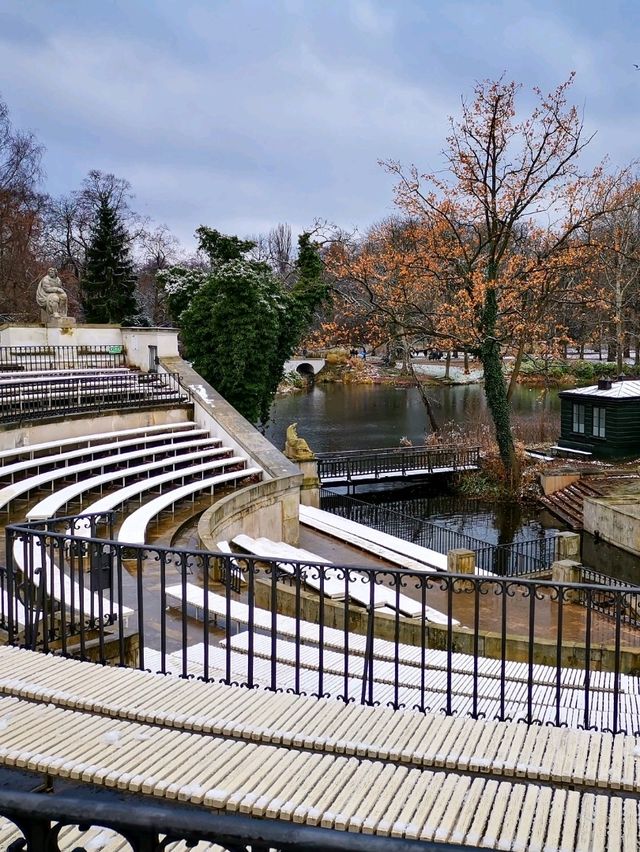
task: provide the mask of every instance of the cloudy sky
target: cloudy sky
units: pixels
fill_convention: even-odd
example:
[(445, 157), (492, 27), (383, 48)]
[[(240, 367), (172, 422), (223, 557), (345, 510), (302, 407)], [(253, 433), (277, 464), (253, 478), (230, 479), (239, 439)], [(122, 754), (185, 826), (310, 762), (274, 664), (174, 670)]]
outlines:
[(458, 113), (461, 95), (471, 95), (475, 80), (505, 76), (524, 83), (523, 106), (533, 85), (550, 90), (576, 70), (572, 100), (584, 108), (587, 129), (598, 132), (588, 155), (594, 161), (608, 154), (613, 165), (622, 165), (637, 156), (640, 133), (640, 73), (632, 65), (640, 62), (640, 2), (553, 0), (305, 0), (0, 0), (0, 96), (7, 102), (15, 125), (33, 130), (45, 146), (46, 190), (57, 196), (77, 187), (89, 168), (111, 171), (131, 182), (137, 210), (170, 227), (183, 242), (191, 244), (193, 231), (200, 223), (242, 235), (254, 234), (286, 221), (299, 231), (319, 217), (346, 227), (364, 227), (392, 211), (392, 179), (378, 166), (378, 159), (394, 159), (437, 170), (449, 116)]

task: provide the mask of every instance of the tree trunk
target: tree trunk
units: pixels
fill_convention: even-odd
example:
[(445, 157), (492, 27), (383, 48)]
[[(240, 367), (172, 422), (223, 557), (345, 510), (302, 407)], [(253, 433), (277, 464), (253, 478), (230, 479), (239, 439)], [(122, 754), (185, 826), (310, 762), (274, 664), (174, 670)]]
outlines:
[(409, 360), (410, 371), (414, 380), (427, 414), (432, 433), (437, 435), (440, 431), (440, 428), (434, 414), (432, 405), (424, 386), (415, 371), (413, 363)]
[(510, 401), (514, 392), (523, 359), (525, 347), (525, 341), (523, 337), (519, 343), (513, 368), (511, 375), (507, 393), (507, 399)]
[(464, 352), (464, 372), (465, 376), (470, 374), (469, 359), (469, 355), (467, 350), (465, 347)]
[(445, 367), (445, 372), (444, 376), (445, 380), (449, 380), (450, 378), (451, 353), (451, 351), (447, 349)]
[(484, 385), (487, 402), (494, 424), (499, 452), (507, 480), (512, 489), (518, 488), (520, 478), (520, 471), (511, 430), (509, 402), (503, 373), (500, 346), (494, 335), (497, 321), (497, 297), (495, 289), (491, 287), (487, 291), (483, 308), (483, 321), (485, 336), (480, 348), (480, 357), (484, 370)]
[(615, 318), (617, 367), (617, 371), (620, 376), (623, 373), (624, 359), (624, 338), (623, 317), (622, 290), (618, 279), (616, 282), (616, 303)]

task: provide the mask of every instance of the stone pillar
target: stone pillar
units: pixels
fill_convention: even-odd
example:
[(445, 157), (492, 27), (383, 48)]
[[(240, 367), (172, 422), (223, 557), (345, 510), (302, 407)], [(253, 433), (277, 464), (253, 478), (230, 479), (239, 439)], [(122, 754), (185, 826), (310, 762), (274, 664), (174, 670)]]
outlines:
[(448, 550), (447, 557), (447, 570), (451, 573), (470, 574), (475, 575), (475, 554), (472, 550), (461, 548)]
[(305, 461), (299, 461), (298, 464), (303, 475), (303, 482), (301, 486), (300, 501), (302, 505), (320, 508), (320, 481), (318, 475), (318, 464), (316, 458)]
[[(569, 559), (561, 559), (554, 562), (551, 567), (552, 577), (552, 581), (556, 583), (578, 583), (582, 582), (581, 565), (579, 562)], [(576, 591), (567, 591), (565, 595), (565, 600), (570, 601), (578, 601), (580, 594)]]
[(581, 543), (580, 534), (569, 532), (560, 532), (558, 535), (558, 547), (557, 558), (559, 561), (566, 560), (573, 560), (579, 563), (581, 559)]

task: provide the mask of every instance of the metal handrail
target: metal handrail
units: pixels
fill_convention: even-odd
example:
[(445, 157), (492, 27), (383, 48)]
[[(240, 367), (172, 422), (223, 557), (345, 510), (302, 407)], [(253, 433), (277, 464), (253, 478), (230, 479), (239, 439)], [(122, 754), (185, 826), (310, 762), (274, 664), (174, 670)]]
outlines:
[[(346, 566), (166, 547), (153, 545), (133, 546), (98, 536), (100, 525), (94, 524), (95, 537), (85, 538), (67, 533), (75, 516), (9, 525), (6, 529), (6, 570), (1, 575), (0, 620), (11, 644), (106, 662), (106, 643), (111, 642), (110, 661), (129, 666), (132, 651), (138, 668), (146, 669), (145, 646), (151, 645), (159, 651), (161, 672), (166, 670), (176, 637), (181, 637), (172, 665), (189, 677), (187, 642), (205, 645), (201, 679), (322, 696), (329, 676), (341, 680), (340, 700), (377, 704), (379, 690), (384, 686), (387, 706), (499, 719), (517, 718), (529, 724), (565, 724), (565, 688), (579, 696), (580, 727), (640, 734), (640, 720), (623, 700), (622, 674), (640, 667), (640, 634), (625, 617), (639, 599), (640, 587), (606, 589), (610, 599), (606, 615), (600, 611), (601, 585), (448, 573), (425, 573), (402, 569)], [(273, 631), (265, 637), (256, 615), (280, 599), (294, 625), (288, 636), (299, 644), (303, 624), (315, 623), (318, 660), (310, 667), (297, 652), (283, 669), (278, 663), (281, 648)], [(246, 624), (249, 633), (246, 666), (239, 675), (232, 640), (235, 634), (231, 606), (238, 598), (230, 578), (242, 573), (242, 598), (248, 609)], [(213, 595), (224, 599), (224, 647), (216, 651), (220, 658), (210, 662), (211, 630), (218, 621)], [(592, 669), (611, 671), (607, 713), (602, 715), (592, 684)], [(200, 626), (195, 626), (187, 600), (187, 582), (201, 588)], [(402, 661), (401, 636), (419, 648), (418, 660), (390, 668), (385, 660)], [(525, 660), (525, 672), (519, 674), (520, 698), (513, 698), (508, 662)], [(387, 638), (384, 659), (371, 641), (354, 646), (353, 633)], [(76, 600), (54, 600), (55, 576), (68, 577), (67, 593)], [(394, 614), (377, 609), (376, 596), (380, 590), (398, 602)], [(566, 666), (583, 669), (581, 684), (565, 687), (563, 676)], [(83, 612), (83, 591), (100, 589), (102, 603)], [(545, 701), (535, 704), (539, 663), (546, 667)], [(326, 600), (321, 591), (332, 581), (344, 589), (341, 602)], [(409, 619), (400, 614), (400, 595), (418, 603), (418, 613)], [(168, 586), (180, 588), (178, 609), (168, 609)], [(20, 626), (14, 606), (3, 603), (21, 599), (25, 624)], [(443, 623), (432, 623), (427, 611), (431, 605), (443, 613)], [(456, 683), (462, 678), (468, 705), (460, 707)], [(153, 585), (144, 586), (144, 566), (153, 565)], [(486, 670), (481, 667), (482, 653), (500, 662)], [(131, 630), (138, 634), (135, 649), (125, 642)], [(132, 609), (127, 629), (122, 618), (124, 605)], [(457, 661), (459, 653), (469, 655), (473, 668)], [(258, 635), (271, 651), (255, 650)], [(427, 663), (435, 648), (441, 651), (440, 661)], [(487, 678), (492, 679), (491, 698), (484, 691)], [(490, 624), (482, 607), (489, 603)], [(319, 594), (309, 596), (309, 581)], [(324, 647), (332, 647), (331, 655), (322, 656)], [(100, 586), (105, 571), (110, 581)], [(597, 683), (596, 692), (601, 698), (602, 684)], [(275, 630), (275, 613), (268, 616)]]

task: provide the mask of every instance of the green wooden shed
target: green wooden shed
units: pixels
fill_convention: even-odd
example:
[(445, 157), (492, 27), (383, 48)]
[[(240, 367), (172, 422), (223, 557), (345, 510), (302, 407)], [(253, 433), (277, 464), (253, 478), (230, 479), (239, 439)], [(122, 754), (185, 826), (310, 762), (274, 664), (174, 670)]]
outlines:
[(622, 459), (640, 456), (640, 380), (622, 380), (600, 379), (597, 385), (563, 391), (559, 395), (561, 403), (561, 434), (557, 446), (559, 450), (575, 451), (575, 455), (590, 454), (599, 458)]

